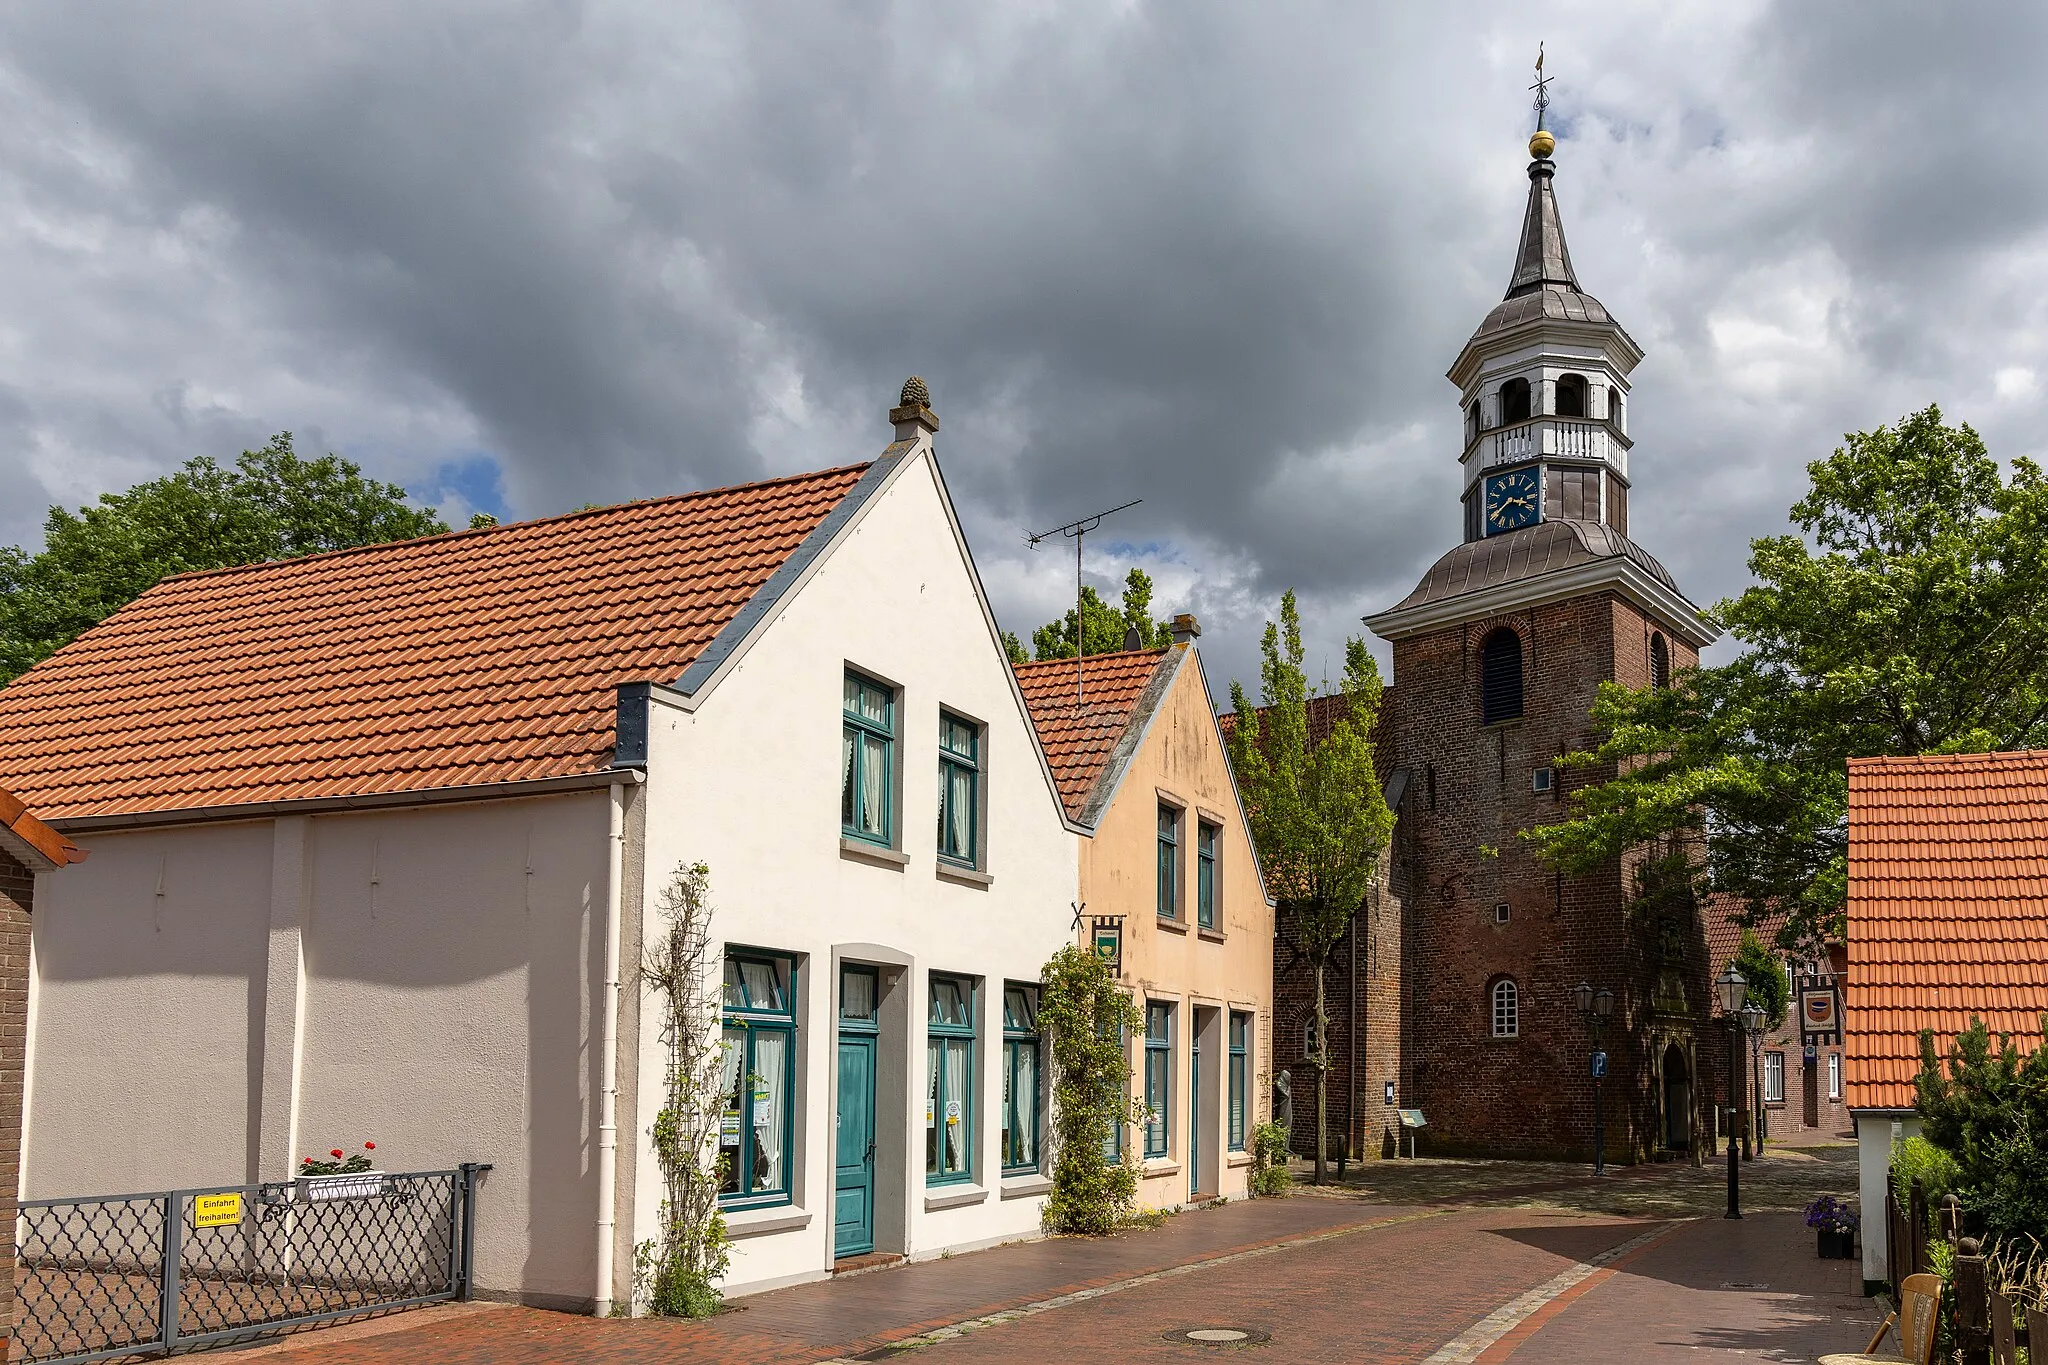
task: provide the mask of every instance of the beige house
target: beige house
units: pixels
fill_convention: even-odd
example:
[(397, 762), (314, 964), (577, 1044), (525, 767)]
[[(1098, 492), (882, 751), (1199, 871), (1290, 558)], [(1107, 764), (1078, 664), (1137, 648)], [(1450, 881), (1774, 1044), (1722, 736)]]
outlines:
[(1148, 1116), (1119, 1137), (1139, 1167), (1139, 1202), (1162, 1209), (1246, 1192), (1253, 1127), (1267, 1116), (1271, 1057), (1273, 904), (1266, 894), (1194, 640), (1201, 633), (1192, 615), (1176, 617), (1173, 644), (1165, 648), (1018, 665), (1017, 674), (1070, 817), (1081, 829), (1077, 933), (1120, 956), (1120, 979), (1138, 1002), (1145, 1025), (1132, 1043), (1134, 1089)]

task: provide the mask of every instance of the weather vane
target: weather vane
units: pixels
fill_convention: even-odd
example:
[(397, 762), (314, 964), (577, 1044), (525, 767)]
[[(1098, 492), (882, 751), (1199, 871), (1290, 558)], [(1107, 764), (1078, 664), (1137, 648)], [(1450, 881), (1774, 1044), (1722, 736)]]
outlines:
[(1531, 87), (1536, 93), (1534, 107), (1538, 116), (1537, 131), (1544, 131), (1544, 117), (1550, 102), (1547, 88), (1551, 78), (1546, 77), (1543, 73), (1544, 67), (1543, 43), (1539, 41), (1539, 55), (1535, 65), (1537, 79)]

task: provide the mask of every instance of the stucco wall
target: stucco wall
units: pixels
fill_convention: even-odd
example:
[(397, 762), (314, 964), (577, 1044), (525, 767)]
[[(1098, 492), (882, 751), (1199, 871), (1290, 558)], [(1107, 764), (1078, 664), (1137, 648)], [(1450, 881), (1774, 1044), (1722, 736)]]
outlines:
[(29, 1198), (285, 1179), (301, 1156), (375, 1140), (380, 1166), (396, 1170), (444, 1169), (467, 1159), (493, 1163), (478, 1207), (477, 1282), (482, 1291), (570, 1305), (593, 1298), (595, 1250), (593, 999), (600, 986), (608, 795), (600, 793), (79, 836), (92, 857), (49, 883), (36, 918), (35, 1040), (25, 1178)]
[[(970, 567), (956, 547), (931, 465), (914, 457), (695, 712), (657, 703), (650, 724), (645, 853), (649, 902), (678, 863), (708, 862), (716, 904), (715, 938), (798, 955), (800, 990), (793, 1206), (733, 1216), (738, 1233), (727, 1290), (742, 1293), (825, 1274), (832, 1263), (832, 1138), (836, 994), (832, 955), (885, 966), (885, 1000), (877, 1142), (877, 1251), (923, 1256), (1037, 1233), (1040, 1203), (1033, 1183), (999, 1179), (1000, 989), (1004, 980), (1036, 981), (1044, 961), (1071, 938), (1076, 849), (1039, 760), (1005, 660), (977, 601)], [(981, 980), (974, 1184), (943, 1191), (971, 1202), (929, 1209), (923, 1164), (925, 1000), (930, 971), (965, 974)], [(898, 846), (908, 861), (900, 865), (843, 853), (839, 810), (842, 679), (849, 666), (898, 688)], [(935, 853), (938, 715), (941, 705), (984, 725), (985, 887), (938, 876)], [(654, 1236), (661, 1186), (645, 1130), (659, 1106), (662, 1060), (654, 1001), (644, 1000), (640, 1028), (638, 1131), (620, 1137), (639, 1143), (636, 1238)], [(662, 931), (650, 912), (647, 939)]]
[[(1271, 1071), (1273, 909), (1267, 904), (1197, 657), (1187, 657), (1093, 836), (1080, 849), (1081, 889), (1088, 915), (1123, 915), (1123, 980), (1139, 1001), (1170, 1002), (1175, 1006), (1168, 1156), (1142, 1162), (1138, 1197), (1146, 1206), (1169, 1207), (1188, 1202), (1192, 1194), (1241, 1196), (1246, 1188), (1249, 1153), (1228, 1153), (1226, 1144), (1227, 1016), (1231, 1009), (1253, 1013), (1246, 1131), (1268, 1115)], [(1157, 916), (1158, 816), (1162, 802), (1183, 808), (1180, 846), (1182, 905), (1177, 922)], [(1219, 931), (1204, 931), (1196, 925), (1196, 837), (1198, 820), (1219, 825)], [(1191, 1021), (1203, 1025), (1204, 1064), (1199, 1172), (1189, 1171)], [(1142, 1046), (1134, 1039), (1134, 1095), (1142, 1098)], [(1124, 1140), (1142, 1154), (1141, 1135), (1132, 1127)]]
[(1890, 1158), (1894, 1142), (1921, 1134), (1923, 1121), (1910, 1113), (1864, 1112), (1853, 1115), (1858, 1145), (1858, 1182), (1862, 1275), (1867, 1286), (1888, 1278), (1885, 1210)]

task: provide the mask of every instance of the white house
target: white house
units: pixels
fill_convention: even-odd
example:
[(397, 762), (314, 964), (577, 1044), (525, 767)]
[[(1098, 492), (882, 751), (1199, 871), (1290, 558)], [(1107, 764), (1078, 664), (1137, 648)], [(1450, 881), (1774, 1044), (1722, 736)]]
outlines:
[(1044, 1191), (1034, 995), (1041, 964), (1071, 937), (1078, 846), (1002, 649), (932, 448), (937, 425), (916, 382), (891, 416), (898, 438), (870, 464), (288, 562), (171, 578), (0, 692), (0, 779), (93, 856), (37, 891), (22, 1194), (44, 1198), (286, 1178), (302, 1155), (372, 1139), (390, 1170), (492, 1162), (479, 1209), (476, 1278), (482, 1292), (601, 1312), (629, 1296), (634, 1244), (655, 1237), (661, 1185), (649, 1138), (665, 1068), (657, 1005), (632, 968), (662, 929), (651, 907), (678, 865), (708, 862), (725, 960), (735, 1091), (723, 1137), (732, 1160), (733, 1293), (819, 1277), (853, 1256), (930, 1255), (1035, 1234)]

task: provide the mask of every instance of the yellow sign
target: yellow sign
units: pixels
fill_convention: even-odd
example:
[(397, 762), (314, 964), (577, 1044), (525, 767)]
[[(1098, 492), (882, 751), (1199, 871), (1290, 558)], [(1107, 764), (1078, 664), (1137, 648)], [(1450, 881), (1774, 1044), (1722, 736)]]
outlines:
[(194, 1227), (201, 1228), (239, 1225), (242, 1217), (242, 1195), (238, 1193), (200, 1194), (193, 1198)]

